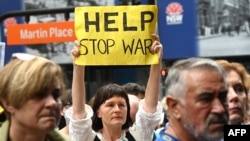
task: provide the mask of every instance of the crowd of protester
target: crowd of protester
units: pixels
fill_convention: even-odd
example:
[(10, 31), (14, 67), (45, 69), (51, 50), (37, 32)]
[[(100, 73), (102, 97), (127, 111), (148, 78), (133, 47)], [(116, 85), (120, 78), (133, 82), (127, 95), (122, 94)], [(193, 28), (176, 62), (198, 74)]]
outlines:
[(244, 65), (238, 62), (230, 62), (226, 60), (216, 60), (209, 58), (205, 58), (197, 57), (177, 60), (168, 71), (168, 75), (164, 83), (164, 87), (166, 88), (165, 95), (160, 102), (159, 94), (161, 79), (160, 72), (161, 68), (163, 48), (158, 35), (153, 34), (154, 41), (150, 49), (153, 53), (158, 54), (159, 64), (151, 64), (147, 85), (143, 86), (133, 82), (129, 82), (123, 85), (112, 83), (104, 85), (97, 89), (93, 97), (88, 101), (86, 100), (85, 75), (85, 66), (75, 64), (75, 59), (80, 55), (79, 42), (76, 41), (70, 55), (71, 55), (73, 66), (73, 79), (71, 88), (66, 88), (65, 76), (59, 65), (45, 58), (22, 53), (14, 53), (11, 60), (0, 70), (0, 76), (1, 80), (0, 85), (0, 141), (48, 141), (62, 141), (66, 140), (79, 141), (194, 141), (219, 141), (223, 140), (224, 134), (224, 125), (244, 125), (250, 122), (249, 107), (250, 75)]

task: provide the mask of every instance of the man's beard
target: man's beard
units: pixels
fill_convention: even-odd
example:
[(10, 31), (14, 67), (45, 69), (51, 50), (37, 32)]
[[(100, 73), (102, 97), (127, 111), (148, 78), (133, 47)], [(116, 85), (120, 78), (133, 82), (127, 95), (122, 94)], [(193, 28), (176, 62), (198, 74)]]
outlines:
[[(224, 131), (223, 127), (222, 129), (217, 131), (212, 134), (209, 131), (209, 125), (212, 123), (218, 122), (222, 123), (227, 124), (228, 120), (228, 118), (226, 114), (214, 115), (216, 114), (210, 114), (207, 119), (205, 125), (204, 129), (202, 129), (199, 127), (197, 127), (190, 122), (189, 122), (187, 118), (184, 118), (184, 128), (192, 135), (198, 140), (196, 141), (218, 141), (224, 137)], [(184, 116), (182, 117), (186, 117), (188, 116)]]

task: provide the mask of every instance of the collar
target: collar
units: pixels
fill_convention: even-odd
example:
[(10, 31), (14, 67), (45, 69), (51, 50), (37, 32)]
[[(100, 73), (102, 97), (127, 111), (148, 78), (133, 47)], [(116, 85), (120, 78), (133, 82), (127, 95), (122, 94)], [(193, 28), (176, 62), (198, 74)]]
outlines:
[(160, 132), (160, 138), (162, 139), (158, 141), (180, 141), (180, 140), (173, 136), (165, 132), (166, 128), (163, 128)]

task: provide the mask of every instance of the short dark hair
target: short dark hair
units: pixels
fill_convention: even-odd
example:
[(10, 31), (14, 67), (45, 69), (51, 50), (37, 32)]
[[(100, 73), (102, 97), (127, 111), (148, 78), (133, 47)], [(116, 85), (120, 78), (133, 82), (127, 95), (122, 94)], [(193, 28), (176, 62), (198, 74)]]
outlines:
[(125, 124), (122, 127), (122, 129), (128, 129), (132, 124), (132, 120), (130, 116), (130, 109), (128, 96), (124, 88), (121, 86), (117, 84), (113, 83), (109, 84), (107, 84), (99, 88), (96, 92), (94, 101), (92, 106), (94, 113), (93, 118), (92, 116), (93, 125), (92, 123), (92, 128), (94, 131), (98, 131), (103, 128), (103, 126), (101, 118), (98, 117), (97, 112), (97, 111), (104, 102), (109, 99), (115, 96), (121, 97), (125, 99), (127, 106), (127, 116)]
[(145, 87), (137, 83), (130, 82), (123, 85), (124, 89), (125, 87), (126, 92), (130, 94), (134, 95), (138, 96), (136, 95), (141, 94), (145, 95)]

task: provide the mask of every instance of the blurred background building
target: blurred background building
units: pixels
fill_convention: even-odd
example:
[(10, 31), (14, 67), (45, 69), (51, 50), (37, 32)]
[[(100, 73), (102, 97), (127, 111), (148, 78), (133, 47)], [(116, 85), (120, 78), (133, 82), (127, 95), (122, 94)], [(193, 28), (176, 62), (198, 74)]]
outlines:
[(230, 25), (230, 28), (233, 29), (237, 28), (239, 25), (241, 30), (244, 30), (244, 21), (249, 20), (250, 10), (250, 1), (248, 0), (197, 0), (197, 8), (199, 27), (199, 34), (203, 36), (206, 36), (206, 34), (219, 34), (225, 30), (223, 26), (226, 25)]

